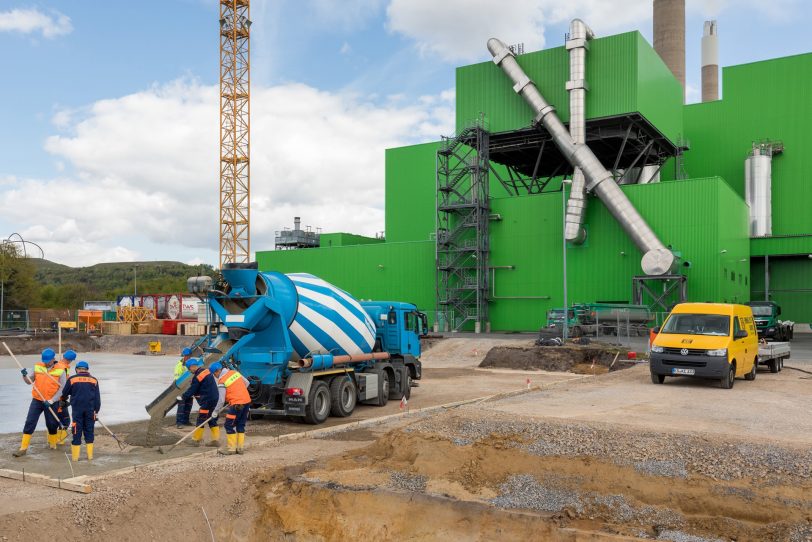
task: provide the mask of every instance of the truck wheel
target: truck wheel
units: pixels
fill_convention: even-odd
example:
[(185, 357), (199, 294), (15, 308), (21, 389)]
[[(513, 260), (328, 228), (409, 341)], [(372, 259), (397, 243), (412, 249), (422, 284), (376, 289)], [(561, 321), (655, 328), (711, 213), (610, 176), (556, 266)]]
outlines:
[(721, 387), (724, 389), (732, 389), (734, 385), (735, 377), (735, 365), (730, 365), (729, 370), (727, 375), (721, 379)]
[(407, 369), (406, 372), (406, 381), (404, 393), (404, 396), (407, 400), (410, 399), (412, 382), (411, 372)]
[(315, 425), (323, 423), (329, 417), (331, 401), (329, 388), (326, 383), (319, 380), (314, 381), (309, 394), (308, 403), (305, 408), (305, 423)]
[(780, 369), (780, 361), (777, 359), (771, 359), (769, 363), (770, 372), (773, 373), (778, 373)]
[(652, 383), (657, 384), (663, 384), (665, 379), (665, 375), (660, 375), (653, 373), (651, 373), (651, 379)]
[(333, 379), (330, 386), (331, 405), (330, 414), (335, 417), (347, 417), (351, 415), (357, 403), (357, 395), (356, 386), (350, 377), (338, 377)]
[(754, 361), (751, 371), (747, 374), (745, 375), (745, 379), (749, 381), (754, 381), (756, 378), (758, 360), (757, 357)]

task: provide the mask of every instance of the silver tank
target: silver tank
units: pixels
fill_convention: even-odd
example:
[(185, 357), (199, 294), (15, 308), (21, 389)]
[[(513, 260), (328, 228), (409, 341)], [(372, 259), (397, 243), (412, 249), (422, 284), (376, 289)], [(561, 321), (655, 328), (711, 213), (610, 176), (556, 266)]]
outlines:
[(769, 236), (772, 232), (771, 209), (771, 175), (772, 149), (768, 146), (754, 145), (745, 163), (745, 198), (750, 208), (749, 217), (751, 237), (758, 237)]

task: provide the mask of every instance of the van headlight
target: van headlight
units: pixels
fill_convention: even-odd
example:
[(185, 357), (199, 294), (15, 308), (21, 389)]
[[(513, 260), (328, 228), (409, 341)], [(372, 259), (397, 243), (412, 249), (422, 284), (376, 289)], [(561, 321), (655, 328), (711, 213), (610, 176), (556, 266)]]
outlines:
[(651, 348), (651, 352), (656, 353), (662, 353), (664, 352), (664, 348), (660, 346), (653, 345)]
[(727, 355), (727, 348), (722, 348), (724, 349), (709, 350), (705, 353), (709, 356), (720, 357), (726, 357)]

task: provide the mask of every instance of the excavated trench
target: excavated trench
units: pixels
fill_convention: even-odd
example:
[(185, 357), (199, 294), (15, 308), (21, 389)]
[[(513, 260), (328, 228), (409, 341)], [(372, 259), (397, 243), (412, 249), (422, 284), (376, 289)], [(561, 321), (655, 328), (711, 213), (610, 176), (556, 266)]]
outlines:
[(622, 361), (628, 354), (628, 350), (620, 350), (615, 347), (566, 345), (568, 346), (535, 346), (527, 347), (505, 346), (498, 346), (491, 349), (479, 366), (483, 368), (504, 368), (522, 370), (568, 371), (580, 374), (601, 374), (631, 367), (635, 363), (627, 361)]
[(722, 539), (740, 541), (795, 540), (794, 533), (805, 533), (809, 525), (808, 487), (775, 483), (761, 488), (742, 479), (721, 481), (690, 473), (648, 473), (611, 459), (586, 456), (541, 456), (528, 453), (523, 435), (489, 435), (471, 443), (406, 429), (391, 432), (368, 447), (331, 460), (267, 473), (256, 482), (256, 499), (262, 514), (254, 520), (254, 533), (268, 540), (309, 540), (386, 539), (409, 540), (460, 539), (471, 540), (516, 539), (576, 541), (631, 540), (643, 539), (704, 541)]

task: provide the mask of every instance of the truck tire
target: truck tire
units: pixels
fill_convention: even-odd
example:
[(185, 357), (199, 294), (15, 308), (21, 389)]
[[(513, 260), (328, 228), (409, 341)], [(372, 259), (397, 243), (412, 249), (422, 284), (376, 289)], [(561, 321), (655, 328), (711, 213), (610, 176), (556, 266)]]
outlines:
[(311, 387), (308, 399), (308, 403), (305, 408), (305, 414), (304, 419), (307, 424), (315, 425), (323, 423), (329, 417), (331, 404), (330, 391), (326, 383), (320, 380), (315, 380)]
[(751, 371), (747, 374), (745, 375), (745, 379), (748, 381), (753, 381), (757, 378), (756, 377), (758, 361), (757, 357), (754, 361)]
[(735, 371), (736, 369), (734, 364), (731, 364), (729, 368), (728, 374), (721, 379), (721, 385), (722, 389), (732, 389), (734, 385), (735, 379)]
[(660, 375), (653, 373), (651, 373), (651, 379), (652, 383), (657, 384), (663, 384), (665, 380), (665, 375)]
[(351, 378), (347, 376), (341, 376), (333, 379), (330, 385), (331, 407), (330, 414), (335, 417), (347, 417), (351, 415), (357, 403), (357, 390), (355, 384)]
[(780, 369), (780, 360), (776, 358), (775, 358), (771, 360), (770, 359), (769, 364), (770, 372), (773, 373), (778, 373)]
[(389, 402), (390, 378), (388, 371), (383, 368), (377, 368), (367, 372), (378, 374), (378, 395), (377, 399), (368, 401), (368, 404), (372, 404), (378, 406), (384, 406)]
[(389, 400), (395, 400), (400, 401), (402, 397), (406, 396), (407, 400), (409, 398), (410, 372), (408, 368), (404, 365), (402, 366), (395, 366), (394, 368), (397, 374), (395, 382), (390, 382), (390, 387)]

